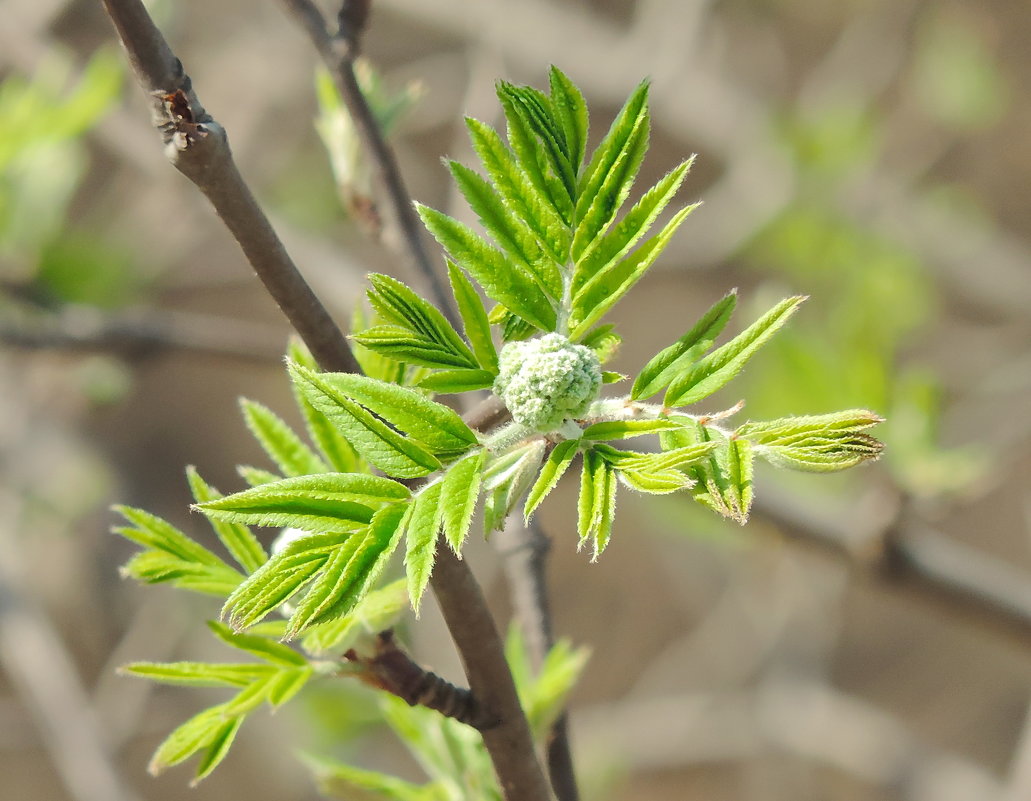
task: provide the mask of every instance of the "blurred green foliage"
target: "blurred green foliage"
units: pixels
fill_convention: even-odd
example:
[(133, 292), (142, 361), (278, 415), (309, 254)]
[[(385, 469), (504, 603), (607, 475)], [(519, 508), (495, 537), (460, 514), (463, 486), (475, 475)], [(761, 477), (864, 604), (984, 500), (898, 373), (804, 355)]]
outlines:
[(144, 281), (130, 253), (87, 223), (71, 224), (70, 212), (91, 161), (84, 135), (101, 124), (121, 94), (123, 69), (115, 51), (106, 49), (98, 51), (84, 66), (79, 67), (71, 56), (52, 49), (32, 76), (9, 74), (0, 85), (0, 277), (6, 288), (49, 308), (66, 303), (80, 303), (106, 308), (121, 306), (136, 298)]

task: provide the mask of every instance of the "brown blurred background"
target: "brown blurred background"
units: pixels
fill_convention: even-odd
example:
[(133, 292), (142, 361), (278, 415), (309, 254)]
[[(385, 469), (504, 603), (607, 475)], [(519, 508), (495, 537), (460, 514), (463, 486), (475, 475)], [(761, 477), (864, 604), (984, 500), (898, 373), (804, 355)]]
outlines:
[[(682, 196), (703, 201), (656, 269), (614, 313), (626, 341), (612, 368), (632, 374), (730, 286), (742, 288), (742, 320), (788, 292), (812, 294), (798, 319), (723, 396), (756, 417), (868, 405), (886, 414), (887, 456), (845, 477), (759, 475), (755, 518), (745, 529), (720, 524), (685, 500), (622, 498), (612, 545), (596, 565), (574, 551), (572, 489), (565, 485), (543, 508), (543, 523), (555, 541), (551, 574), (558, 630), (594, 653), (573, 703), (573, 741), (587, 799), (1014, 801), (1031, 798), (1031, 578), (1028, 547), (1031, 530), (1031, 95), (1031, 8), (1025, 2), (924, 0), (694, 2), (379, 0), (364, 47), (392, 91), (419, 81), (422, 94), (393, 137), (413, 196), (469, 220), (438, 160), (445, 155), (472, 162), (461, 115), (498, 123), (495, 78), (542, 85), (553, 62), (582, 87), (592, 112), (593, 142), (640, 78), (652, 77), (653, 141), (642, 175), (653, 180), (692, 152), (700, 155)], [(304, 747), (418, 779), (418, 771), (390, 738), (368, 724), (369, 700), (328, 691), (247, 723), (227, 762), (195, 790), (182, 768), (152, 780), (144, 771), (151, 750), (173, 727), (219, 694), (172, 691), (113, 674), (125, 661), (222, 658), (200, 621), (218, 613), (206, 600), (120, 581), (117, 569), (133, 549), (108, 533), (115, 501), (145, 507), (200, 536), (181, 469), (192, 463), (224, 491), (242, 486), (235, 464), (267, 465), (240, 419), (235, 398), (245, 394), (296, 420), (279, 360), (289, 331), (203, 198), (164, 161), (138, 88), (127, 80), (75, 112), (94, 119), (63, 139), (53, 131), (76, 110), (59, 107), (94, 52), (114, 41), (98, 3), (69, 0), (4, 0), (0, 37), (0, 78), (43, 88), (36, 117), (0, 94), (0, 322), (6, 345), (0, 352), (0, 797), (36, 801), (241, 798), (284, 801), (318, 797), (293, 752)], [(152, 3), (205, 106), (227, 128), (239, 166), (269, 209), (297, 263), (333, 310), (346, 320), (368, 271), (404, 272), (344, 211), (314, 127), (313, 52), (275, 2)], [(431, 612), (411, 630), (419, 659), (458, 676), (444, 627)], [(494, 550), (478, 544), (470, 558), (503, 616), (507, 593)], [(885, 536), (916, 544), (928, 581), (880, 558)], [(8, 157), (50, 101), (49, 149)], [(125, 70), (119, 52), (107, 71)]]

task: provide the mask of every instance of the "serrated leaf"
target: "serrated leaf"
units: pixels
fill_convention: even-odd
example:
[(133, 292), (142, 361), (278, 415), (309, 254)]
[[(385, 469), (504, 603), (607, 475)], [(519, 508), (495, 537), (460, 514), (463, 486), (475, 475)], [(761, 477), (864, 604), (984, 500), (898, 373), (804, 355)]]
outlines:
[(568, 168), (564, 171), (559, 163), (548, 164), (549, 156), (554, 160), (557, 143), (555, 132), (542, 131), (542, 121), (532, 115), (528, 106), (518, 101), (513, 90), (520, 89), (505, 82), (497, 82), (497, 95), (506, 116), (508, 141), (520, 167), (540, 194), (567, 224), (573, 219), (573, 198), (576, 189), (570, 185)]
[(491, 329), (487, 314), (481, 299), (475, 288), (459, 267), (448, 259), (447, 264), (449, 280), (459, 313), (463, 323), (464, 331), (480, 367), (492, 374), (496, 374), (498, 370), (498, 355), (492, 339)]
[(252, 712), (259, 706), (268, 699), (269, 691), (277, 674), (273, 673), (268, 676), (253, 682), (240, 690), (231, 700), (224, 705), (223, 716), (230, 717), (244, 716)]
[(440, 468), (440, 463), (433, 455), (416, 443), (402, 436), (325, 382), (320, 375), (297, 365), (288, 364), (291, 376), (306, 399), (329, 419), (367, 461), (389, 475), (404, 478), (414, 478), (426, 475)]
[[(458, 356), (438, 344), (415, 334), (406, 327), (394, 325), (378, 325), (367, 328), (351, 337), (353, 341), (378, 355), (400, 362), (405, 362), (433, 368), (470, 368), (470, 359), (463, 356)], [(400, 377), (400, 369), (395, 369), (392, 375), (383, 374), (391, 379)]]
[(861, 431), (885, 421), (880, 415), (865, 409), (851, 409), (843, 411), (819, 415), (786, 417), (768, 421), (755, 422), (751, 421), (741, 425), (735, 432), (736, 436), (748, 438), (757, 444), (775, 444), (779, 445), (792, 444), (812, 435), (832, 436), (837, 434)]
[(437, 542), (443, 515), (441, 500), (442, 481), (427, 485), (416, 497), (406, 523), (406, 540), (407, 544), (405, 562), (409, 594), (414, 611), (418, 617), (422, 598), (435, 562)]
[[(268, 559), (267, 555), (258, 540), (246, 526), (212, 518), (209, 519), (215, 532), (225, 547), (239, 564), (250, 574)], [(194, 499), (198, 504), (224, 497), (219, 491), (206, 483), (193, 466), (187, 466), (187, 477)]]
[[(332, 471), (337, 472), (362, 472), (360, 462), (354, 450), (347, 441), (326, 418), (303, 397), (296, 385), (292, 384), (295, 400), (304, 417), (309, 435), (322, 454)], [(288, 350), (288, 359), (312, 370), (318, 371), (318, 366), (308, 350), (298, 340), (292, 340)]]
[(384, 319), (407, 328), (429, 343), (433, 343), (442, 350), (453, 355), (458, 361), (455, 366), (473, 368), (477, 366), (473, 353), (441, 312), (400, 281), (386, 275), (374, 273), (369, 275), (371, 287), (368, 293), (369, 301)]
[(625, 258), (601, 270), (593, 276), (573, 298), (570, 338), (575, 340), (587, 330), (626, 294), (654, 262), (687, 216), (696, 208), (697, 204), (679, 210), (659, 233), (647, 240)]
[(261, 404), (247, 399), (241, 399), (240, 404), (247, 426), (272, 460), (285, 476), (293, 476), (324, 472), (329, 469), (324, 462), (307, 446), (300, 439), (286, 423), (268, 408)]
[(200, 749), (204, 748), (220, 739), (220, 733), (224, 738), (224, 730), (231, 721), (227, 721), (224, 712), (226, 704), (220, 704), (204, 710), (191, 718), (172, 731), (156, 750), (148, 767), (149, 772), (157, 776), (167, 768), (183, 762)]
[(648, 146), (650, 128), (646, 107), (631, 129), (623, 148), (609, 168), (589, 205), (583, 203), (584, 195), (579, 198), (577, 204), (577, 222), (570, 254), (578, 265), (585, 254), (598, 240), (614, 220), (627, 197), (634, 182)]
[[(620, 161), (626, 162), (639, 146), (635, 147), (635, 138), (639, 140), (642, 127), (646, 128), (648, 113), (647, 102), (648, 82), (644, 81), (636, 88), (612, 123), (608, 132), (594, 152), (580, 179), (577, 194), (576, 219), (583, 220), (591, 207), (599, 205), (599, 196), (606, 179), (615, 169)], [(600, 199), (609, 201), (609, 206), (615, 197)], [(579, 254), (574, 245), (574, 258)], [(646, 142), (647, 136), (646, 129), (643, 136)]]
[(519, 216), (531, 226), (538, 240), (560, 264), (567, 259), (571, 235), (567, 226), (552, 204), (516, 163), (512, 155), (499, 136), (490, 126), (471, 118), (465, 118), (473, 146), (496, 188)]
[(483, 469), (487, 456), (486, 450), (479, 450), (451, 466), (442, 481), (441, 499), (442, 523), (445, 537), (454, 552), (459, 556), (469, 530), (479, 495)]
[(275, 482), (281, 480), (282, 476), (276, 474), (266, 470), (248, 465), (238, 465), (236, 469), (238, 473), (248, 485), (253, 487)]
[(417, 209), (426, 227), (459, 266), (472, 275), (488, 295), (528, 322), (545, 331), (554, 330), (556, 323), (556, 310), (533, 275), (484, 241), (466, 226), (449, 216), (428, 207), (417, 204)]
[[(185, 560), (172, 554), (158, 550), (147, 550), (134, 555), (121, 569), (121, 574), (145, 583), (162, 583), (167, 582), (178, 588), (213, 595), (224, 598), (234, 590), (244, 579), (243, 575), (227, 565), (215, 566)], [(115, 529), (116, 533), (121, 533), (123, 529)]]
[(596, 508), (596, 500), (597, 494), (596, 485), (604, 468), (604, 463), (601, 457), (594, 449), (584, 451), (580, 488), (578, 499), (578, 551), (590, 539), (596, 527), (600, 512)]
[(656, 433), (678, 427), (676, 422), (663, 418), (649, 419), (615, 421), (605, 421), (588, 426), (583, 432), (582, 438), (586, 440), (619, 440)]
[(647, 232), (678, 191), (693, 162), (693, 157), (671, 171), (643, 195), (615, 226), (589, 243), (577, 260), (572, 282), (572, 291), (575, 295), (593, 276), (622, 259)]
[(291, 700), (306, 684), (314, 673), (313, 668), (307, 667), (280, 670), (270, 684), (268, 692), (268, 703), (274, 708), (279, 707)]
[(419, 380), (417, 386), (435, 393), (448, 394), (454, 394), (483, 389), (492, 388), (496, 374), (485, 370), (463, 370), (447, 370), (434, 373)]
[(660, 439), (664, 448), (672, 451), (677, 448), (698, 446), (711, 443), (713, 447), (706, 457), (686, 465), (683, 469), (696, 483), (692, 491), (694, 499), (723, 516), (742, 524), (746, 522), (751, 499), (751, 456), (723, 433), (701, 424), (691, 418), (676, 416), (671, 418), (681, 422), (681, 428), (661, 433)]
[(349, 373), (323, 373), (318, 376), (324, 384), (332, 388), (340, 395), (360, 404), (402, 432), (419, 441), (435, 454), (452, 454), (464, 452), (479, 442), (476, 435), (453, 409), (433, 401), (412, 389)]
[(246, 652), (273, 665), (284, 667), (299, 667), (308, 665), (305, 657), (286, 645), (264, 636), (251, 633), (243, 633), (235, 631), (230, 627), (216, 621), (208, 621), (207, 625), (214, 635), (223, 642), (232, 647)]
[(692, 487), (695, 482), (680, 471), (673, 469), (641, 469), (637, 470), (629, 469), (618, 469), (618, 478), (630, 488), (643, 493), (660, 495), (673, 493)]
[[(230, 595), (223, 608), (223, 616), (228, 618), (230, 626), (237, 630), (245, 628), (257, 622), (289, 598), (305, 584), (317, 575), (336, 548), (345, 543), (352, 534), (334, 532), (308, 535), (291, 542), (281, 551), (273, 556)], [(403, 508), (398, 506), (390, 506), (386, 509)]]
[(754, 456), (751, 443), (747, 439), (732, 438), (727, 441), (727, 460), (730, 489), (733, 499), (733, 505), (741, 519), (742, 524), (747, 520), (754, 496), (753, 489), (753, 472)]
[(189, 686), (244, 686), (275, 671), (273, 666), (254, 664), (226, 664), (182, 661), (169, 663), (135, 662), (119, 668), (119, 672), (141, 677), (167, 684)]
[(314, 626), (305, 633), (303, 641), (303, 650), (315, 655), (323, 655), (332, 652), (341, 653), (352, 644), (355, 638), (363, 632), (374, 633), (392, 627), (409, 607), (409, 601), (406, 579), (400, 579), (367, 594), (359, 601), (351, 612), (329, 621)]
[(736, 290), (732, 290), (712, 306), (687, 333), (670, 346), (661, 351), (649, 361), (641, 371), (634, 383), (630, 396), (632, 400), (641, 400), (649, 398), (670, 384), (676, 376), (709, 349), (732, 315), (737, 299)]
[(674, 380), (669, 386), (663, 403), (669, 407), (688, 405), (704, 398), (721, 388), (737, 375), (751, 357), (790, 317), (804, 300), (805, 296), (795, 296), (781, 301), (748, 328), (729, 342), (707, 355)]
[(166, 521), (143, 510), (121, 505), (117, 505), (111, 508), (135, 526), (115, 528), (115, 532), (140, 545), (168, 553), (184, 561), (232, 570), (225, 562), (212, 552), (195, 542)]
[(550, 93), (551, 104), (555, 117), (561, 125), (574, 174), (579, 172), (585, 153), (588, 129), (588, 110), (584, 99), (580, 91), (566, 75), (553, 65), (549, 71)]
[(347, 531), (362, 527), (371, 520), (374, 506), (385, 503), (396, 503), (410, 498), (410, 491), (402, 484), (380, 476), (352, 473), (323, 473), (317, 475), (288, 478), (196, 505), (206, 515), (234, 522), (263, 526), (291, 527), (311, 532)]
[(562, 278), (556, 260), (542, 248), (528, 224), (511, 210), (490, 184), (474, 171), (455, 161), (450, 161), (449, 166), (457, 186), (487, 232), (504, 252), (530, 273), (553, 300), (560, 300), (562, 292)]
[(576, 440), (565, 440), (557, 445), (553, 449), (540, 472), (536, 481), (528, 493), (524, 508), (524, 522), (528, 524), (533, 513), (546, 496), (552, 491), (568, 468), (577, 454), (580, 443)]
[(484, 475), (483, 485), (486, 492), (486, 499), (484, 507), (484, 521), (485, 531), (499, 530), (503, 527), (505, 519), (531, 485), (540, 467), (546, 445), (542, 439), (537, 439), (512, 450), (487, 465)]
[(191, 786), (195, 786), (210, 774), (226, 756), (245, 718), (239, 717), (228, 721), (214, 733), (207, 745), (204, 753), (198, 764), (194, 778), (191, 782)]

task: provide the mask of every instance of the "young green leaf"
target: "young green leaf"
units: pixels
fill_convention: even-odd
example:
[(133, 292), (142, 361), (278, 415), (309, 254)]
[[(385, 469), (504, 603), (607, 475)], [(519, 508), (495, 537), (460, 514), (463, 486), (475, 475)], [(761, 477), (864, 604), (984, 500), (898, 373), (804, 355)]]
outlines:
[(520, 266), (484, 241), (465, 225), (442, 213), (417, 203), (417, 209), (425, 225), (458, 265), (471, 274), (489, 296), (528, 322), (545, 331), (553, 331), (556, 323), (556, 310), (541, 286), (527, 268)]
[[(319, 573), (332, 553), (354, 535), (349, 533), (332, 532), (307, 535), (291, 542), (281, 551), (273, 556), (260, 568), (252, 574), (229, 596), (223, 608), (223, 613), (232, 628), (238, 630), (251, 626), (285, 601)], [(404, 508), (398, 505), (386, 509)]]
[(417, 334), (406, 327), (394, 325), (378, 325), (367, 328), (351, 337), (354, 342), (378, 356), (394, 361), (395, 367), (392, 375), (384, 374), (383, 378), (387, 380), (400, 379), (402, 365), (397, 362), (416, 364), (432, 368), (470, 368), (470, 360), (464, 356), (458, 356), (440, 345)]
[(496, 373), (485, 370), (445, 370), (434, 373), (419, 380), (416, 385), (421, 388), (437, 393), (448, 394), (453, 394), (489, 388), (493, 385)]
[[(169, 583), (178, 588), (218, 596), (223, 598), (232, 592), (245, 578), (242, 574), (225, 564), (215, 566), (187, 560), (161, 550), (145, 550), (132, 557), (121, 569), (121, 574), (144, 583)], [(115, 529), (119, 534), (127, 530)]]
[(570, 79), (556, 67), (552, 66), (549, 73), (551, 107), (564, 135), (566, 147), (574, 174), (578, 174), (585, 154), (588, 129), (588, 110), (584, 99), (580, 91)]
[(576, 440), (566, 440), (556, 445), (551, 452), (538, 477), (528, 494), (524, 508), (524, 522), (528, 525), (533, 512), (557, 484), (570, 465), (578, 450), (580, 443)]
[(282, 480), (282, 476), (276, 474), (266, 470), (248, 465), (237, 465), (237, 472), (249, 486), (254, 487)]
[(563, 263), (568, 256), (571, 235), (567, 225), (552, 204), (518, 165), (498, 134), (490, 126), (471, 118), (465, 118), (473, 146), (496, 188), (506, 201), (533, 230), (539, 242), (557, 262)]
[(496, 374), (498, 369), (498, 355), (492, 339), (490, 325), (487, 314), (479, 295), (473, 285), (458, 266), (448, 259), (447, 263), (449, 280), (459, 313), (462, 319), (465, 334), (470, 343), (479, 365), (485, 371)]
[(485, 450), (478, 450), (451, 466), (443, 479), (441, 494), (442, 522), (445, 537), (454, 552), (459, 555), (470, 527), (481, 485), (483, 468), (488, 454)]
[(678, 469), (620, 469), (617, 470), (619, 479), (627, 486), (642, 493), (660, 495), (673, 493), (692, 487), (695, 482)]
[(732, 340), (706, 356), (678, 376), (669, 386), (664, 401), (665, 405), (671, 407), (689, 405), (710, 395), (721, 388), (739, 373), (751, 356), (783, 326), (804, 300), (805, 296), (795, 296), (781, 301), (748, 328)]
[(137, 676), (166, 684), (189, 686), (244, 686), (254, 681), (265, 677), (276, 670), (273, 666), (252, 663), (240, 664), (223, 664), (195, 662), (154, 663), (148, 662), (137, 662), (120, 667), (118, 672)]
[(223, 642), (232, 647), (246, 652), (278, 667), (302, 667), (308, 664), (304, 656), (288, 646), (258, 634), (238, 632), (223, 624), (215, 621), (208, 621), (207, 625), (214, 635)]
[(368, 277), (371, 285), (368, 295), (371, 304), (384, 319), (410, 330), (428, 343), (432, 343), (456, 359), (454, 366), (473, 368), (477, 366), (474, 356), (465, 343), (440, 311), (419, 296), (403, 283), (387, 275), (373, 273)]
[(536, 439), (509, 452), (489, 463), (484, 474), (483, 485), (486, 492), (486, 499), (484, 507), (484, 521), (485, 531), (500, 530), (504, 525), (505, 519), (530, 486), (541, 464), (546, 444), (540, 439)]
[(440, 801), (441, 795), (432, 785), (422, 786), (373, 771), (364, 770), (339, 762), (319, 757), (303, 755), (305, 761), (313, 772), (319, 792), (330, 798), (353, 799), (364, 801)]
[(592, 540), (594, 544), (592, 561), (596, 560), (606, 546), (610, 537), (615, 508), (616, 482), (615, 472), (595, 449), (584, 451), (584, 458), (578, 509), (578, 524), (579, 542), (578, 547), (582, 547), (587, 540)]
[(605, 267), (594, 275), (573, 298), (570, 337), (575, 340), (586, 331), (626, 294), (654, 262), (687, 216), (696, 208), (697, 204), (679, 210), (660, 232), (643, 243), (625, 259)]
[[(635, 160), (639, 161), (647, 142), (647, 125), (648, 111), (647, 104), (648, 82), (644, 81), (638, 86), (628, 99), (612, 124), (607, 134), (594, 152), (588, 165), (580, 178), (577, 195), (576, 218), (582, 221), (590, 215), (592, 219), (590, 227), (597, 231), (597, 220), (603, 216), (602, 209), (609, 209), (614, 213), (622, 199), (616, 202), (617, 196), (624, 186), (610, 184), (602, 191), (611, 173), (621, 173), (620, 182), (626, 181), (626, 173), (619, 168), (620, 163), (629, 166)], [(588, 237), (580, 235), (581, 248), (573, 247), (574, 260), (578, 258), (583, 248), (593, 240), (593, 235)]]
[(406, 579), (401, 579), (367, 594), (359, 600), (351, 612), (307, 629), (302, 642), (304, 650), (311, 654), (321, 656), (331, 653), (342, 654), (362, 632), (373, 633), (392, 627), (409, 607), (409, 601)]
[(577, 262), (572, 281), (572, 291), (575, 295), (593, 276), (622, 259), (645, 234), (678, 191), (693, 162), (693, 157), (670, 172), (646, 193), (631, 209), (618, 224), (601, 236), (594, 239), (583, 252)]
[(451, 408), (435, 402), (414, 390), (351, 373), (323, 373), (318, 376), (325, 386), (331, 387), (337, 394), (360, 404), (402, 432), (417, 440), (435, 454), (452, 454), (464, 452), (478, 443), (476, 435)]
[[(237, 562), (250, 574), (268, 559), (263, 548), (251, 531), (245, 526), (216, 519), (209, 518), (218, 537)], [(193, 466), (187, 466), (187, 476), (194, 499), (198, 504), (222, 498), (222, 494), (205, 482)]]
[(602, 364), (608, 362), (616, 353), (622, 341), (621, 337), (615, 332), (613, 324), (603, 324), (591, 329), (578, 343), (593, 350)]
[(623, 147), (608, 170), (589, 205), (584, 204), (579, 200), (577, 206), (577, 223), (571, 251), (574, 261), (579, 264), (587, 250), (596, 243), (603, 233), (612, 223), (630, 192), (648, 146), (649, 124), (647, 109), (645, 108), (635, 122)]
[(483, 226), (498, 246), (523, 267), (528, 270), (553, 300), (560, 300), (562, 292), (562, 277), (555, 259), (542, 248), (530, 226), (509, 208), (490, 184), (474, 171), (455, 161), (450, 161), (449, 166), (458, 187)]
[(654, 419), (626, 420), (618, 421), (606, 421), (593, 424), (584, 429), (582, 436), (583, 440), (619, 440), (656, 433), (678, 427), (676, 422), (664, 418)]
[(536, 105), (529, 87), (516, 87), (506, 82), (497, 82), (497, 95), (506, 116), (508, 141), (522, 170), (541, 194), (568, 225), (573, 218), (573, 199), (575, 192), (568, 156), (562, 153), (564, 138), (554, 120), (541, 108), (542, 102), (538, 92)]
[(216, 731), (207, 744), (196, 769), (194, 778), (191, 782), (191, 787), (195, 786), (210, 774), (226, 756), (244, 720), (242, 716), (225, 721), (224, 725)]
[[(223, 745), (231, 736), (231, 732), (238, 728), (242, 719), (227, 720), (225, 716), (226, 704), (220, 704), (204, 710), (177, 727), (157, 748), (147, 769), (153, 775), (159, 775), (167, 768), (183, 762), (199, 750), (215, 745), (223, 758), (225, 751)], [(217, 760), (209, 759), (206, 763), (207, 774), (217, 764)]]
[[(357, 454), (347, 441), (326, 418), (303, 397), (296, 385), (292, 384), (295, 400), (305, 419), (307, 429), (312, 442), (316, 445), (333, 472), (363, 472)], [(291, 341), (288, 351), (288, 360), (318, 372), (318, 365), (305, 346), (296, 339)]]
[(712, 306), (687, 333), (670, 346), (661, 351), (646, 364), (635, 381), (630, 396), (632, 400), (641, 400), (649, 398), (663, 389), (694, 361), (711, 347), (715, 339), (728, 322), (736, 304), (737, 297), (736, 290), (732, 290)]
[(440, 462), (428, 451), (416, 443), (402, 436), (356, 403), (340, 393), (320, 375), (298, 365), (289, 364), (288, 368), (302, 395), (331, 421), (366, 460), (389, 475), (404, 478), (414, 478), (423, 476), (440, 469)]
[(284, 421), (263, 405), (246, 399), (241, 399), (240, 404), (247, 426), (282, 473), (286, 476), (306, 475), (314, 473), (327, 472), (328, 468), (322, 460), (307, 446), (300, 439)]
[(441, 500), (442, 482), (436, 482), (427, 486), (416, 496), (406, 523), (407, 548), (405, 558), (409, 594), (414, 611), (418, 617), (422, 598), (435, 562), (437, 542), (443, 515)]
[(144, 547), (166, 552), (187, 563), (194, 563), (216, 567), (225, 567), (231, 570), (218, 556), (192, 540), (168, 522), (145, 511), (125, 506), (117, 505), (112, 508), (133, 524), (133, 528), (125, 527), (115, 528), (115, 532)]
[(270, 683), (268, 691), (267, 702), (274, 708), (278, 708), (293, 698), (307, 683), (314, 674), (314, 669), (308, 666), (301, 668), (285, 669), (279, 670)]
[(374, 506), (408, 500), (411, 492), (402, 484), (380, 476), (352, 473), (324, 473), (310, 476), (299, 476), (256, 487), (197, 505), (199, 510), (216, 519), (259, 526), (287, 526), (312, 532), (349, 531), (362, 527), (371, 520)]

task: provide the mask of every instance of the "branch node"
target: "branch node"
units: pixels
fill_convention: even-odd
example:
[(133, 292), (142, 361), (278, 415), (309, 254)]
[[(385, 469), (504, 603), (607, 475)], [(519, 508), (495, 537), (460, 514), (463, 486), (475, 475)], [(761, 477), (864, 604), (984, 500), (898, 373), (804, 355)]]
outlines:
[(456, 686), (434, 673), (419, 666), (394, 641), (392, 629), (378, 633), (373, 655), (369, 657), (361, 656), (352, 648), (343, 655), (347, 660), (362, 669), (356, 676), (366, 684), (393, 694), (412, 706), (422, 705), (482, 731), (497, 726), (501, 721), (479, 703), (470, 690)]

